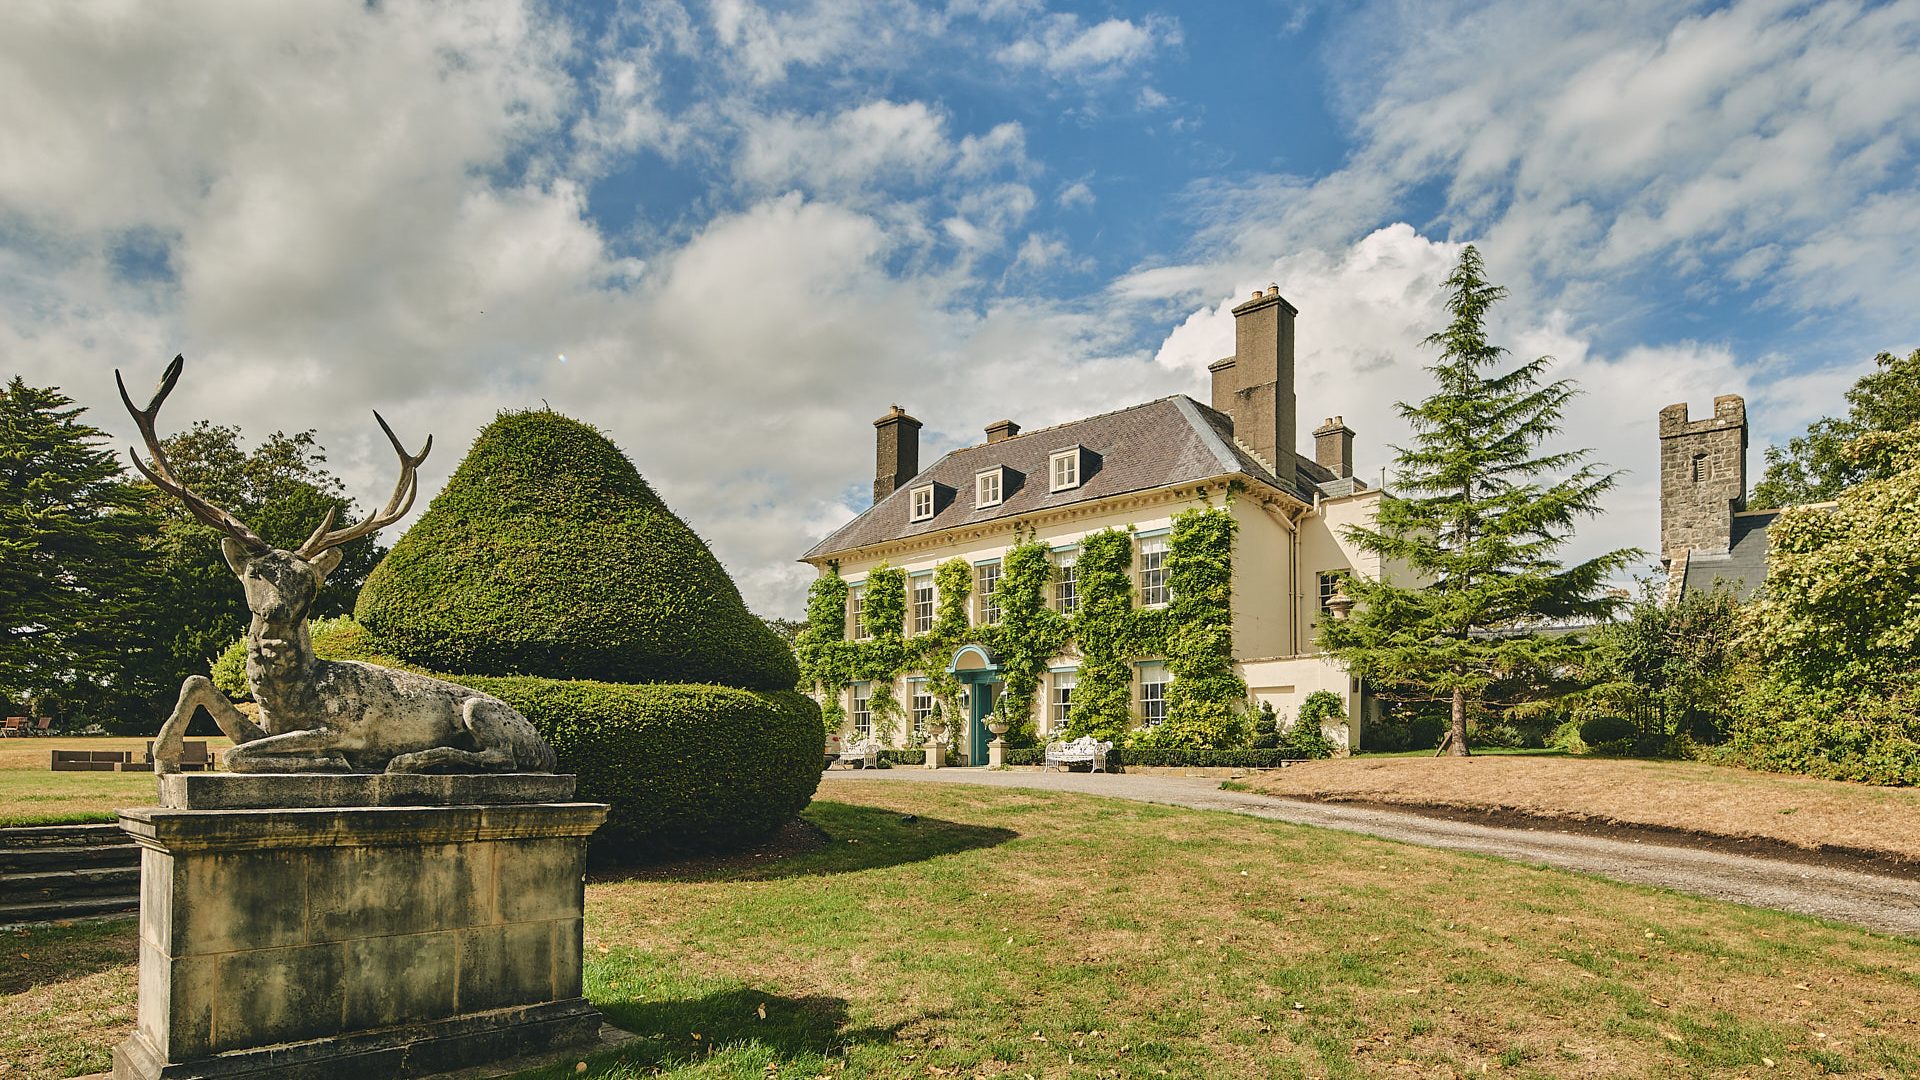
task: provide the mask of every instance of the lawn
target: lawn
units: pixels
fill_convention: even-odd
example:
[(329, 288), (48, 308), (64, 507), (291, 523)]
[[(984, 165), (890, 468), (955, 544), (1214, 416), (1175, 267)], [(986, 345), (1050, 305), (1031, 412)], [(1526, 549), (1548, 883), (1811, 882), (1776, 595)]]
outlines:
[(1836, 848), (1889, 853), (1904, 860), (1920, 860), (1920, 789), (1884, 787), (1757, 772), (1696, 762), (1563, 756), (1362, 757), (1310, 762), (1250, 778), (1238, 785), (1245, 790), (1296, 798), (1435, 806), (1456, 810), (1518, 812), (1538, 817), (1688, 830), (1735, 838), (1764, 838), (1807, 849)]
[[(615, 1023), (645, 1036), (614, 1060), (595, 1059), (587, 1075), (606, 1077), (1019, 1077), (1698, 1076), (1910, 1075), (1920, 1070), (1920, 945), (1807, 919), (1498, 861), (1223, 814), (1047, 792), (836, 781), (806, 815), (830, 836), (821, 849), (788, 859), (590, 884), (587, 895), (588, 994)], [(0, 942), (0, 1056), (21, 1076), (59, 1076), (107, 1067), (107, 1049), (131, 1025), (133, 924), (125, 922), (38, 931)], [(542, 1079), (576, 1075), (569, 1064)]]
[[(35, 824), (115, 821), (117, 807), (152, 805), (156, 799), (153, 773), (52, 772), (49, 767), (51, 749), (130, 750), (139, 756), (150, 739), (142, 737), (32, 737), (0, 740), (0, 826)], [(225, 736), (205, 739), (216, 754), (232, 744)]]

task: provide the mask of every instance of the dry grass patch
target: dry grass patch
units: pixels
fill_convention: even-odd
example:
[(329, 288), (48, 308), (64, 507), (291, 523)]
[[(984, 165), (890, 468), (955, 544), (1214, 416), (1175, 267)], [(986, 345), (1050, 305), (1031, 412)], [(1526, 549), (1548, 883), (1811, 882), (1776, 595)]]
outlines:
[(1247, 779), (1241, 786), (1248, 791), (1295, 798), (1436, 807), (1464, 811), (1521, 813), (1542, 818), (1684, 830), (1730, 838), (1771, 840), (1807, 850), (1833, 849), (1886, 853), (1905, 861), (1920, 861), (1920, 790), (1776, 775), (1700, 763), (1576, 757), (1482, 756), (1467, 758), (1361, 758), (1302, 763)]
[[(644, 1038), (585, 1071), (596, 1077), (1265, 1077), (1480, 1076), (1549, 1077), (1920, 1075), (1920, 945), (1826, 923), (1524, 865), (1243, 817), (1060, 793), (846, 781), (806, 812), (831, 842), (794, 858), (589, 885), (587, 993), (611, 1018)], [(10, 1047), (33, 1037), (65, 1048), (37, 1062), (94, 1060), (132, 1021), (128, 996), (119, 1028), (83, 1021), (76, 988), (99, 973), (34, 991), (61, 1005), (26, 1034), (13, 998), (0, 999)], [(122, 967), (114, 985), (130, 995), (131, 968)], [(131, 960), (132, 925), (116, 926)], [(571, 1064), (542, 1076), (574, 1076)]]

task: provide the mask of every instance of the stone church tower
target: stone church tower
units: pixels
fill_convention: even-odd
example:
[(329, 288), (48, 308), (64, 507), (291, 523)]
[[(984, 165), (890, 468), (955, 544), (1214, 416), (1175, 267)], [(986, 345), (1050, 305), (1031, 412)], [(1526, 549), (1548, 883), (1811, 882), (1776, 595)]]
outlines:
[(1686, 402), (1666, 406), (1659, 414), (1661, 495), (1660, 552), (1669, 574), (1669, 597), (1676, 597), (1691, 555), (1724, 555), (1732, 551), (1736, 517), (1746, 506), (1748, 426), (1744, 399), (1737, 395), (1716, 396), (1712, 416), (1691, 421)]

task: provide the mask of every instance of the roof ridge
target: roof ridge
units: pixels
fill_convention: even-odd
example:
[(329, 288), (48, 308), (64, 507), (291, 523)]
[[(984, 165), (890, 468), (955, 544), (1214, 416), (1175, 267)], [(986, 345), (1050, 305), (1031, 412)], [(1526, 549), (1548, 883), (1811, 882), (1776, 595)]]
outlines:
[(1189, 397), (1184, 394), (1173, 394), (1157, 398), (1049, 425), (1045, 427), (1027, 430), (1000, 440), (966, 445), (945, 452), (951, 454), (991, 446), (1026, 438), (1073, 425), (1101, 419), (1163, 403), (1176, 398)]

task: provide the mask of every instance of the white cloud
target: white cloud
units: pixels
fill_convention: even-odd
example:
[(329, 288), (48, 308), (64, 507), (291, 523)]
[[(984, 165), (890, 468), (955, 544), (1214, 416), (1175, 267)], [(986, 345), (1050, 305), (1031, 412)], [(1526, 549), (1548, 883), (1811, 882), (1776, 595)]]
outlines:
[(1015, 68), (1037, 68), (1059, 78), (1092, 79), (1112, 77), (1144, 61), (1158, 48), (1180, 44), (1181, 34), (1176, 22), (1156, 15), (1139, 22), (1114, 17), (1088, 26), (1076, 15), (1061, 13), (1039, 20), (1034, 32), (1001, 48), (996, 55), (1001, 62)]
[(1084, 180), (1071, 183), (1060, 190), (1056, 197), (1057, 204), (1064, 209), (1079, 207), (1091, 207), (1097, 202), (1096, 197), (1090, 186)]

